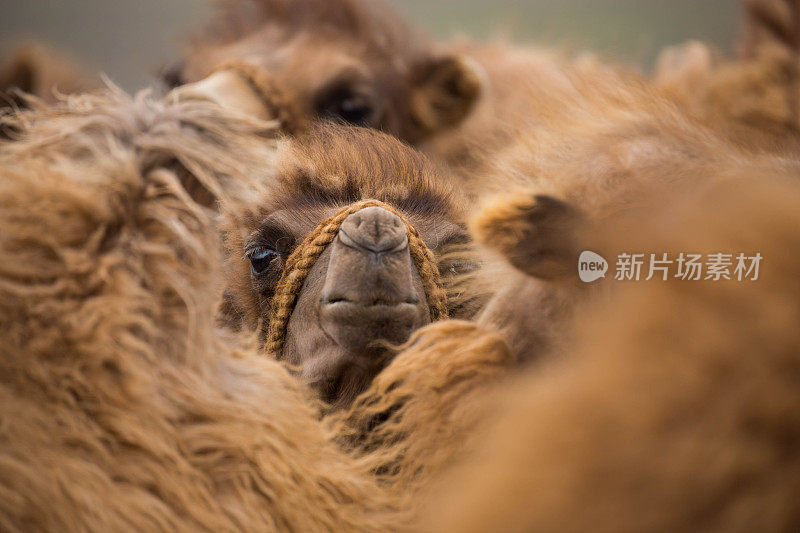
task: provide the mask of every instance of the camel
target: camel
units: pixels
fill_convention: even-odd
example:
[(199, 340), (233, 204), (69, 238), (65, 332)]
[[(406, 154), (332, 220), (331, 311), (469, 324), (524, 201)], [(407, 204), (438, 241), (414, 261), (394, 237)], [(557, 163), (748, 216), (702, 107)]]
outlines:
[(250, 83), (261, 88), (260, 92), (267, 104), (277, 109), (284, 130), (293, 134), (304, 132), (320, 121), (338, 120), (345, 123), (376, 128), (413, 143), (455, 125), (469, 113), (480, 93), (481, 83), (477, 70), (463, 59), (437, 49), (419, 32), (409, 25), (385, 3), (359, 0), (258, 0), (222, 2), (212, 19), (189, 39), (184, 47), (182, 61), (167, 71), (166, 84), (172, 87), (201, 80), (222, 68), (234, 66)]
[[(429, 503), (418, 528), (424, 531), (731, 531), (794, 531), (800, 524), (800, 509), (797, 504), (800, 422), (797, 412), (800, 355), (798, 269), (800, 187), (794, 173), (783, 177), (744, 169), (739, 178), (709, 183), (689, 195), (679, 191), (668, 203), (660, 193), (647, 211), (620, 215), (608, 232), (596, 236), (595, 247), (607, 258), (620, 251), (667, 252), (675, 259), (682, 252), (761, 255), (760, 269), (739, 280), (732, 266), (729, 279), (703, 276), (699, 281), (657, 276), (648, 281), (616, 281), (607, 274), (603, 295), (579, 309), (564, 357), (538, 365), (493, 399), (478, 439), (461, 463), (419, 498)], [(516, 254), (518, 264), (525, 255), (524, 248)]]
[(281, 364), (260, 355), (252, 346), (214, 326), (222, 259), (216, 211), (196, 202), (182, 185), (187, 175), (223, 201), (238, 201), (270, 177), (274, 124), (231, 113), (207, 102), (168, 100), (164, 102), (108, 91), (72, 99), (60, 105), (23, 111), (8, 118), (19, 135), (15, 142), (0, 144), (0, 227), (0, 301), (0, 396), (3, 406), (0, 427), (0, 527), (3, 531), (101, 530), (194, 531), (389, 531), (399, 524), (398, 507), (371, 474), (371, 466), (344, 453), (319, 420), (318, 411), (305, 389)]
[[(371, 386), (392, 409), (390, 417), (367, 397), (347, 410), (331, 414), (283, 364), (266, 355), (247, 337), (216, 326), (218, 292), (227, 282), (222, 260), (225, 244), (219, 230), (219, 207), (227, 215), (263, 196), (266, 185), (331, 185), (329, 200), (337, 194), (333, 177), (288, 174), (292, 161), (297, 172), (310, 162), (300, 155), (320, 156), (315, 143), (283, 147), (294, 158), (277, 167), (276, 125), (183, 93), (156, 102), (145, 93), (132, 98), (115, 89), (17, 112), (6, 118), (19, 134), (15, 141), (0, 144), (2, 235), (0, 239), (0, 337), (0, 394), (4, 405), (0, 429), (0, 526), (4, 531), (141, 529), (160, 531), (223, 530), (404, 531), (416, 505), (415, 490), (460, 455), (480, 412), (464, 417), (461, 400), (486, 390), (514, 365), (503, 340), (460, 320), (440, 320), (418, 330)], [(396, 151), (396, 164), (421, 172), (407, 184), (418, 187), (414, 201), (403, 203), (400, 187), (387, 197), (431, 244), (464, 231), (453, 223), (429, 218), (437, 196), (421, 197), (426, 182), (431, 192), (444, 190), (426, 161), (389, 137), (365, 131), (332, 128), (320, 142), (348, 144), (362, 138), (380, 154)], [(427, 347), (433, 339), (452, 341), (453, 357), (431, 359)], [(323, 192), (309, 187), (309, 201)], [(384, 424), (370, 432), (378, 416)]]
[(228, 284), (222, 309), (223, 322), (236, 329), (258, 332), (264, 352), (297, 368), (298, 373), (327, 402), (340, 408), (348, 405), (384, 367), (393, 353), (389, 346), (403, 344), (415, 330), (431, 322), (449, 317), (468, 318), (479, 307), (480, 297), (469, 289), (468, 277), (475, 272), (468, 249), (464, 225), (465, 198), (447, 180), (446, 174), (426, 158), (392, 137), (370, 129), (327, 125), (301, 136), (281, 142), (276, 174), (260, 199), (225, 213)]
[[(264, 106), (279, 116), (285, 133), (301, 134), (320, 122), (335, 121), (372, 127), (396, 136), (450, 167), (471, 195), (480, 197), (495, 180), (508, 185), (494, 169), (495, 162), (523, 143), (536, 157), (550, 148), (533, 145), (527, 138), (545, 135), (547, 130), (563, 139), (576, 133), (568, 124), (585, 116), (584, 132), (602, 128), (611, 135), (626, 127), (626, 136), (639, 127), (642, 146), (654, 139), (651, 113), (663, 116), (695, 113), (676, 109), (673, 91), (621, 66), (603, 62), (589, 54), (574, 56), (550, 48), (516, 46), (498, 41), (478, 44), (464, 39), (435, 44), (382, 3), (359, 0), (241, 1), (224, 2), (209, 23), (187, 41), (181, 62), (170, 76), (172, 86), (196, 81), (221, 70), (235, 70), (260, 97)], [(640, 151), (628, 151), (628, 167), (639, 164)], [(566, 115), (560, 123), (553, 119), (562, 113)], [(612, 161), (618, 154), (601, 154)], [(647, 152), (640, 165), (648, 165)]]

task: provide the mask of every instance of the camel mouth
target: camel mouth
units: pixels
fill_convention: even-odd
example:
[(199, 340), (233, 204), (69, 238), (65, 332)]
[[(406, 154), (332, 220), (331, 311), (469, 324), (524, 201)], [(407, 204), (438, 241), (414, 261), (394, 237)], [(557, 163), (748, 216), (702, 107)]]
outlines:
[(367, 337), (400, 339), (429, 319), (429, 311), (422, 287), (415, 286), (414, 280), (416, 268), (412, 261), (406, 224), (398, 215), (379, 206), (370, 206), (351, 214), (345, 218), (331, 247), (331, 253), (320, 297), (318, 301), (320, 316), (329, 329), (342, 328), (362, 340)]
[(428, 308), (422, 301), (412, 299), (397, 302), (375, 301), (361, 302), (339, 298), (330, 300), (320, 306), (320, 317), (323, 330), (341, 346), (346, 346), (358, 352), (377, 340), (383, 340), (393, 343), (401, 343), (406, 341), (413, 331), (428, 322)]
[[(406, 222), (394, 212), (378, 206), (369, 206), (347, 214), (326, 250), (327, 256), (303, 283), (301, 294), (308, 294), (295, 307), (285, 331), (292, 340), (290, 357), (311, 359), (374, 360), (381, 357), (382, 350), (375, 350), (376, 343), (402, 344), (417, 329), (431, 322), (432, 314), (424, 282), (412, 257), (409, 232)], [(319, 332), (312, 343), (301, 339), (308, 331)]]
[(380, 306), (391, 307), (406, 304), (417, 305), (421, 302), (418, 297), (411, 295), (401, 300), (397, 299), (389, 299), (378, 297), (365, 301), (360, 301), (349, 298), (345, 296), (340, 296), (334, 295), (332, 296), (328, 296), (323, 299), (323, 305), (329, 305), (339, 303), (347, 303), (365, 307), (371, 307)]
[(395, 318), (401, 322), (405, 317), (412, 318), (416, 315), (420, 303), (418, 299), (413, 298), (398, 302), (390, 302), (383, 300), (377, 300), (366, 302), (353, 301), (345, 298), (330, 298), (322, 303), (322, 313), (330, 318), (357, 318), (365, 324), (380, 321), (384, 321), (388, 318)]

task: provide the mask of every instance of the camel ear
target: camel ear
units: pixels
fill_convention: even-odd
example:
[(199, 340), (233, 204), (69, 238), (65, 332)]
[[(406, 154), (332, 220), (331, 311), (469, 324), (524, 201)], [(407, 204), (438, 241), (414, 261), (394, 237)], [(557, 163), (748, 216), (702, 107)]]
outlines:
[(411, 82), (412, 90), (410, 105), (411, 118), (425, 135), (458, 124), (471, 112), (481, 93), (483, 84), (479, 66), (469, 59), (458, 56), (445, 56), (428, 60), (418, 65), (413, 69)]
[(181, 62), (172, 63), (160, 69), (158, 73), (158, 78), (166, 89), (171, 90), (186, 84), (187, 83), (184, 77), (183, 72), (185, 68), (185, 63), (181, 61)]
[(30, 58), (23, 56), (15, 58), (0, 69), (0, 91), (4, 92), (13, 89), (17, 89), (27, 93), (33, 93), (35, 88), (36, 67)]
[(545, 279), (560, 279), (574, 273), (580, 250), (579, 235), (584, 218), (581, 212), (569, 204), (551, 196), (519, 194), (499, 198), (487, 205), (472, 221), (471, 230), (476, 240), (483, 245), (498, 252), (514, 267), (534, 277)]
[(75, 63), (72, 59), (42, 44), (33, 42), (21, 45), (10, 53), (0, 65), (0, 107), (12, 102), (24, 107), (25, 102), (16, 97), (15, 90), (31, 94), (49, 103), (57, 102), (56, 92), (64, 94), (76, 94), (98, 88), (99, 82), (80, 65)]
[(37, 94), (41, 86), (42, 73), (46, 68), (46, 51), (32, 45), (26, 45), (18, 48), (7, 56), (0, 66), (0, 91), (3, 95), (0, 106), (8, 105), (9, 101), (21, 106), (23, 102), (16, 96), (15, 91), (42, 96), (47, 95)]

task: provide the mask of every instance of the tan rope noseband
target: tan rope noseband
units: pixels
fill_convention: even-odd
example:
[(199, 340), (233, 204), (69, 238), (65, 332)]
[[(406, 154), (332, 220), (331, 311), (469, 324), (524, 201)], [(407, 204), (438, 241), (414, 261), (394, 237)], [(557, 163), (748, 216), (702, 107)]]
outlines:
[(438, 268), (434, 256), (417, 231), (403, 216), (390, 206), (378, 200), (364, 200), (345, 207), (329, 218), (320, 223), (304, 240), (287, 259), (282, 275), (277, 285), (272, 302), (272, 307), (264, 350), (280, 360), (285, 339), (287, 326), (299, 294), (308, 274), (327, 245), (333, 241), (338, 233), (341, 225), (348, 216), (367, 207), (378, 206), (398, 216), (407, 228), (410, 254), (422, 280), (429, 307), (431, 321), (447, 318), (447, 296), (441, 282)]

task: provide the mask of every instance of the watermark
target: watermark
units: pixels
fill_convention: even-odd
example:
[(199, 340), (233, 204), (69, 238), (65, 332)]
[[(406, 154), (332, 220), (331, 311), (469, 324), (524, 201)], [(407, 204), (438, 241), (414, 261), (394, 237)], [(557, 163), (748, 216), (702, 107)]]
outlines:
[(604, 277), (608, 269), (608, 263), (603, 257), (596, 253), (591, 251), (583, 251), (580, 255), (578, 265), (578, 271), (581, 281), (588, 283)]
[[(754, 281), (758, 280), (760, 267), (763, 258), (761, 254), (730, 253), (720, 252), (708, 254), (685, 253), (673, 254), (620, 253), (616, 258), (614, 279), (620, 281), (633, 281), (657, 279), (665, 281), (672, 278), (690, 281), (721, 280)], [(588, 283), (604, 278), (609, 266), (607, 261), (597, 253), (590, 251), (584, 251), (580, 255), (578, 262), (578, 272), (581, 280)]]

